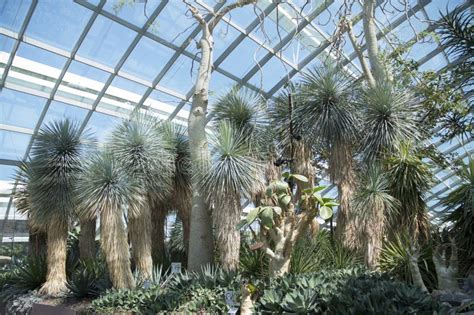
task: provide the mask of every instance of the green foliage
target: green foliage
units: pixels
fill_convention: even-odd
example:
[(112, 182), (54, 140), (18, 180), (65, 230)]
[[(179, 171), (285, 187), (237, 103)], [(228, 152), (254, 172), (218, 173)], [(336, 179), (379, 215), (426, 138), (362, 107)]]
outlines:
[[(407, 283), (413, 283), (410, 262), (410, 257), (413, 255), (410, 237), (406, 232), (401, 234), (395, 235), (393, 240), (386, 240), (383, 244), (379, 261), (379, 267), (381, 271), (400, 281)], [(419, 259), (419, 267), (424, 283), (428, 288), (432, 288), (436, 287), (437, 280), (432, 261), (432, 252), (430, 244), (426, 243), (420, 248)]]
[(351, 278), (341, 287), (337, 291), (328, 302), (328, 313), (333, 314), (419, 314), (432, 314), (439, 311), (439, 306), (433, 300), (429, 294), (422, 292), (419, 288), (407, 285), (401, 282), (394, 281), (382, 276), (374, 275), (362, 275), (356, 278)]
[(11, 266), (9, 271), (3, 274), (1, 281), (3, 282), (0, 293), (0, 300), (5, 301), (16, 295), (20, 295), (39, 288), (46, 281), (47, 267), (46, 258), (43, 256), (38, 256), (36, 257), (29, 257), (23, 260), (16, 262)]
[(13, 243), (7, 244), (9, 243), (4, 243), (0, 245), (0, 256), (20, 257), (21, 256), (25, 255), (28, 249), (28, 243)]
[(77, 179), (81, 172), (82, 162), (90, 142), (87, 137), (82, 136), (80, 128), (78, 124), (67, 119), (63, 121), (55, 121), (41, 128), (31, 149), (31, 161), (28, 166), (26, 175), (28, 183), (28, 191), (31, 208), (29, 219), (36, 226), (44, 227), (50, 222), (59, 219), (66, 223), (75, 208), (75, 191)]
[(240, 283), (240, 276), (234, 273), (228, 273), (221, 270), (208, 267), (197, 273), (187, 273), (176, 274), (165, 277), (163, 281), (152, 283), (149, 288), (139, 288), (131, 290), (110, 290), (98, 299), (94, 300), (91, 307), (98, 312), (115, 312), (120, 311), (150, 314), (160, 312), (188, 312), (224, 313), (228, 311), (228, 307), (225, 303), (225, 299), (224, 295), (227, 290), (238, 290)]
[(243, 241), (241, 245), (240, 251), (239, 262), (240, 271), (244, 277), (261, 278), (268, 276), (269, 268), (268, 259), (263, 251), (257, 250), (251, 250), (249, 247), (249, 242)]
[(93, 297), (97, 297), (112, 286), (110, 279), (109, 279), (106, 265), (103, 260), (99, 259), (100, 260), (81, 261), (77, 269), (73, 271), (68, 282), (67, 286), (73, 296), (78, 298)]

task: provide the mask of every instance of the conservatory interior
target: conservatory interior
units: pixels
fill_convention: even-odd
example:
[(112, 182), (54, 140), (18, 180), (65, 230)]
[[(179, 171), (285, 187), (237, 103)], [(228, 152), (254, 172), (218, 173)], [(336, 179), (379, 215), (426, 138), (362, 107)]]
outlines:
[(473, 140), (474, 6), (470, 0), (0, 0), (0, 279), (0, 314), (474, 314), (474, 144)]

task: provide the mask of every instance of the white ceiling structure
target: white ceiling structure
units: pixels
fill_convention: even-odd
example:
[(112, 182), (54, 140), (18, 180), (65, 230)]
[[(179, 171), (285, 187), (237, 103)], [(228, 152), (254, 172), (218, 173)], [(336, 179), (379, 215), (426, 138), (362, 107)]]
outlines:
[[(41, 126), (52, 120), (67, 117), (79, 121), (83, 129), (91, 129), (101, 142), (121, 118), (126, 117), (136, 108), (141, 108), (158, 117), (186, 124), (199, 57), (195, 43), (200, 30), (180, 0), (0, 0), (0, 190), (0, 235), (6, 240), (12, 237), (18, 224), (23, 224), (25, 219), (16, 212), (10, 195), (15, 188), (13, 177), (20, 161), (27, 159), (35, 136)], [(331, 46), (336, 20), (335, 15), (343, 0), (289, 0), (283, 1), (259, 0), (256, 7), (250, 6), (233, 11), (232, 15), (225, 18), (215, 31), (214, 68), (210, 89), (210, 104), (225, 90), (238, 83), (253, 89), (270, 98), (280, 91), (288, 80), (298, 80), (300, 72), (334, 55)], [(396, 42), (407, 42), (416, 39), (418, 33), (434, 29), (441, 12), (450, 11), (460, 5), (464, 10), (472, 9), (468, 0), (405, 0), (392, 0), (390, 5), (380, 3), (377, 12), (380, 46), (389, 51)], [(414, 45), (409, 56), (420, 63), (420, 69), (437, 71), (456, 62), (444, 49), (436, 38), (428, 36)], [(442, 209), (438, 198), (448, 194), (459, 182), (452, 169), (435, 169), (438, 182), (426, 199), (434, 218)], [(444, 153), (454, 153), (465, 159), (474, 153), (472, 138), (442, 142), (439, 137), (431, 140)], [(347, 39), (341, 46), (343, 63), (349, 73), (358, 78), (361, 74), (360, 65), (350, 43)], [(214, 12), (224, 5), (226, 1), (196, 0), (203, 11)], [(360, 5), (356, 2), (352, 10), (355, 32), (361, 31)], [(336, 194), (335, 188), (329, 187), (329, 194)]]

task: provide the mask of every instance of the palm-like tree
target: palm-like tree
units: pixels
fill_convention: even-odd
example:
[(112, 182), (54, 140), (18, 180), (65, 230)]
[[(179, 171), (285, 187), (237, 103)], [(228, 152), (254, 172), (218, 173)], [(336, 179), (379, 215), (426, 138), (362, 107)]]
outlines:
[(143, 189), (138, 181), (134, 180), (122, 167), (114, 155), (109, 152), (106, 151), (92, 155), (78, 184), (78, 194), (80, 214), (84, 218), (90, 218), (100, 217), (100, 244), (105, 256), (110, 278), (115, 288), (131, 288), (135, 286), (130, 264), (130, 256), (126, 230), (123, 220), (124, 211), (128, 210), (128, 216), (135, 216), (141, 213), (144, 201)]
[(128, 174), (140, 183), (143, 195), (147, 201), (143, 204), (140, 212), (135, 215), (130, 215), (128, 224), (130, 239), (132, 246), (132, 257), (141, 276), (145, 278), (151, 278), (153, 268), (151, 230), (152, 230), (151, 209), (154, 200), (160, 200), (169, 192), (170, 182), (174, 160), (158, 132), (156, 127), (157, 121), (140, 113), (134, 113), (131, 118), (122, 122), (113, 133), (110, 144), (111, 150)]
[(467, 164), (462, 163), (456, 173), (463, 182), (447, 196), (442, 199), (445, 209), (446, 215), (443, 222), (451, 222), (450, 231), (455, 238), (458, 247), (459, 261), (467, 263), (460, 266), (466, 271), (474, 265), (474, 237), (472, 230), (474, 223), (474, 159), (470, 158)]
[(384, 236), (384, 231), (388, 218), (398, 211), (399, 207), (399, 201), (390, 194), (390, 181), (380, 167), (375, 166), (361, 172), (361, 178), (358, 184), (357, 190), (354, 196), (354, 209), (360, 221), (359, 225), (362, 232), (363, 249), (366, 266), (373, 269), (376, 268), (381, 253)]
[[(221, 182), (222, 188), (221, 193), (216, 191), (209, 194), (215, 205), (215, 210), (213, 216), (217, 237), (217, 245), (221, 264), (227, 269), (232, 270), (236, 269), (239, 263), (240, 237), (239, 231), (231, 229), (239, 222), (242, 213), (241, 198), (258, 199), (258, 197), (265, 188), (263, 184), (263, 168), (259, 161), (266, 157), (268, 142), (268, 119), (266, 113), (266, 103), (262, 96), (249, 89), (235, 86), (219, 98), (214, 107), (212, 113), (214, 124), (217, 134), (212, 140), (211, 159), (212, 163), (217, 162), (216, 166), (212, 165), (207, 175), (207, 191), (211, 192), (212, 185)], [(248, 165), (242, 162), (248, 158)], [(225, 176), (219, 180), (217, 176)]]
[(191, 171), (188, 136), (185, 126), (170, 122), (162, 122), (157, 126), (158, 130), (171, 154), (174, 158), (174, 169), (172, 173), (171, 186), (170, 192), (163, 200), (156, 200), (155, 207), (152, 212), (153, 230), (153, 260), (155, 264), (159, 264), (163, 263), (165, 252), (165, 239), (164, 230), (166, 219), (166, 215), (172, 210), (176, 211), (182, 225), (184, 246), (187, 252), (189, 240), (190, 216), (192, 192)]
[(353, 99), (357, 94), (358, 88), (353, 84), (354, 80), (337, 67), (327, 66), (315, 68), (304, 74), (300, 91), (303, 103), (297, 108), (297, 116), (310, 138), (318, 140), (323, 147), (328, 153), (328, 169), (331, 180), (338, 186), (340, 203), (337, 220), (337, 235), (346, 247), (352, 248), (357, 247), (357, 241), (355, 219), (351, 213), (351, 197), (355, 188), (355, 178), (353, 156), (354, 144), (357, 139), (357, 132), (360, 126), (357, 108)]
[(87, 141), (81, 134), (79, 126), (68, 120), (48, 124), (40, 130), (36, 138), (31, 151), (30, 173), (28, 185), (31, 204), (30, 214), (29, 218), (34, 226), (40, 226), (47, 231), (47, 260), (48, 266), (47, 279), (40, 291), (45, 294), (54, 295), (63, 293), (66, 289), (66, 247), (68, 232), (68, 225), (72, 215), (76, 208), (75, 190), (78, 178), (80, 174)]
[(432, 174), (429, 165), (422, 161), (422, 155), (418, 152), (416, 147), (410, 142), (400, 143), (397, 152), (387, 159), (388, 171), (391, 184), (391, 194), (400, 201), (400, 213), (391, 218), (392, 227), (392, 231), (399, 231), (401, 227), (407, 227), (409, 235), (417, 239), (427, 239), (429, 236), (429, 221), (427, 215), (427, 208), (424, 199), (424, 194), (430, 189), (432, 182)]

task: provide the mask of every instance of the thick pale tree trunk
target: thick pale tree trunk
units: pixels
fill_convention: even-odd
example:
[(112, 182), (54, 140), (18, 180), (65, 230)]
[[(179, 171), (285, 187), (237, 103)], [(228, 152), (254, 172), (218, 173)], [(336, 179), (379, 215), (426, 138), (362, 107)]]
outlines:
[(166, 219), (168, 208), (164, 202), (156, 202), (153, 207), (151, 215), (152, 221), (152, 249), (153, 263), (156, 265), (162, 265), (165, 261), (166, 256), (165, 241), (165, 231)]
[(363, 8), (363, 22), (364, 36), (365, 38), (369, 61), (371, 66), (376, 83), (379, 83), (380, 81), (385, 79), (383, 67), (380, 61), (379, 55), (377, 35), (377, 29), (375, 23), (375, 14), (376, 0), (365, 0)]
[[(439, 290), (459, 290), (459, 287), (457, 279), (458, 273), (459, 272), (457, 248), (453, 239), (452, 238), (450, 244), (446, 244), (443, 246), (437, 246), (434, 251), (433, 256), (433, 261), (435, 266), (437, 277)], [(448, 246), (451, 250), (449, 259), (447, 250)]]
[(249, 315), (254, 314), (253, 311), (254, 304), (252, 299), (251, 292), (248, 287), (248, 284), (242, 284), (241, 287), (241, 295), (240, 310), (240, 314), (243, 315)]
[(410, 256), (409, 262), (410, 272), (412, 276), (413, 283), (414, 285), (419, 287), (422, 291), (427, 292), (428, 292), (423, 280), (421, 274), (418, 263), (420, 254), (418, 245), (415, 245), (414, 242), (411, 246), (411, 250), (412, 254)]
[(130, 217), (128, 226), (129, 228), (130, 241), (132, 246), (132, 257), (138, 272), (141, 278), (146, 279), (151, 278), (153, 268), (152, 247), (151, 231), (152, 227), (150, 205), (148, 201), (143, 207), (141, 212), (136, 218)]
[(96, 250), (96, 245), (95, 241), (96, 233), (96, 218), (92, 219), (81, 219), (80, 222), (79, 248), (80, 256), (81, 260), (91, 260), (95, 258)]
[(303, 175), (308, 178), (308, 183), (299, 182), (297, 186), (296, 197), (295, 195), (296, 200), (299, 200), (302, 194), (302, 190), (313, 186), (315, 175), (314, 168), (312, 164), (312, 154), (311, 147), (305, 145), (303, 141), (299, 141), (293, 140), (293, 151), (292, 174), (298, 174)]
[(40, 293), (53, 296), (58, 296), (64, 294), (67, 290), (66, 283), (67, 279), (66, 274), (67, 240), (68, 234), (68, 223), (58, 218), (48, 224), (47, 231), (47, 274), (46, 281), (40, 289)]
[[(188, 122), (189, 143), (193, 172), (202, 172), (204, 168), (209, 167), (209, 154), (208, 143), (205, 128), (207, 122), (206, 116), (208, 101), (209, 85), (212, 67), (212, 60), (213, 38), (207, 25), (202, 25), (202, 36), (199, 42), (202, 54), (195, 91), (193, 96), (192, 107), (189, 115)], [(212, 264), (213, 260), (213, 250), (212, 219), (210, 206), (206, 200), (205, 193), (201, 188), (199, 183), (194, 181), (192, 189), (192, 202), (190, 228), (190, 234), (188, 254), (188, 269), (192, 271), (199, 271), (201, 267), (207, 264)]]
[(217, 206), (214, 210), (214, 218), (216, 238), (216, 243), (218, 252), (219, 262), (222, 268), (229, 271), (233, 271), (237, 269), (239, 265), (240, 237), (240, 232), (236, 227), (239, 222), (242, 211), (240, 203), (240, 195), (237, 193), (233, 193), (235, 194), (222, 196), (224, 199), (217, 203)]
[(101, 240), (100, 239), (102, 251), (104, 252), (109, 273), (114, 288), (133, 288), (135, 285), (131, 269), (129, 248), (127, 240), (127, 235), (122, 218), (122, 213), (119, 209), (109, 208), (102, 212), (100, 218)]

